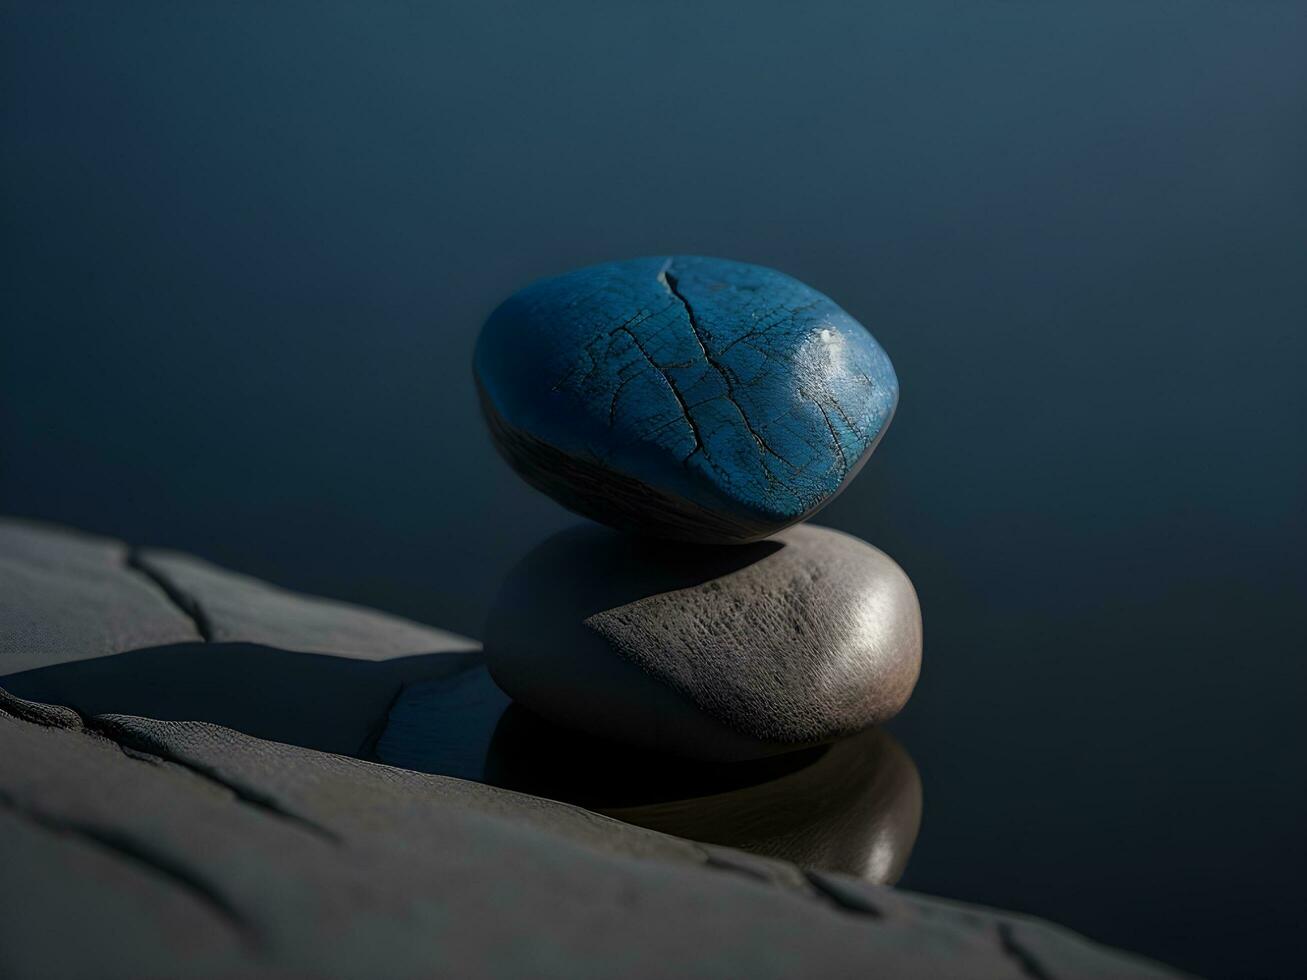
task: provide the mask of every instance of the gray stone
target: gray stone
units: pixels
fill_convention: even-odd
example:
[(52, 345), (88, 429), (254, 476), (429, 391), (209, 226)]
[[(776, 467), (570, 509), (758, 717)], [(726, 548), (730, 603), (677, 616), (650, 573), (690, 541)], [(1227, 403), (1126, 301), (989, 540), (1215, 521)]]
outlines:
[(853, 537), (825, 528), (802, 524), (751, 546), (693, 547), (633, 539), (588, 525), (557, 534), (527, 555), (509, 575), (494, 604), (485, 634), (486, 657), (495, 680), (508, 694), (550, 720), (598, 735), (698, 758), (725, 760), (747, 759), (825, 742), (887, 720), (906, 703), (918, 676), (921, 651), (921, 616), (911, 581), (889, 557)]

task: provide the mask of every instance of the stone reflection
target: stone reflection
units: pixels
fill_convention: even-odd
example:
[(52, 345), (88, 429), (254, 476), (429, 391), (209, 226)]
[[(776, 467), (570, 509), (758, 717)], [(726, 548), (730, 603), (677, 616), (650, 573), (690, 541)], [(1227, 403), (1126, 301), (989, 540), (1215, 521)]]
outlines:
[(871, 729), (835, 744), (745, 763), (715, 764), (644, 752), (558, 728), (513, 705), (499, 721), (487, 761), (487, 780), (503, 786), (578, 804), (624, 821), (688, 839), (734, 847), (811, 868), (842, 872), (884, 884), (894, 883), (904, 871), (918, 832), (922, 806), (921, 784), (915, 765), (903, 747), (883, 729)]
[(904, 748), (883, 730), (873, 729), (823, 749), (815, 761), (779, 778), (723, 793), (633, 807), (617, 807), (601, 811), (625, 821), (678, 836), (730, 846), (792, 862), (804, 867), (843, 872), (883, 884), (894, 884), (905, 870), (920, 824), (922, 802), (921, 783), (915, 766)]
[(855, 875), (877, 883), (894, 883), (904, 871), (918, 832), (922, 805), (921, 784), (915, 765), (903, 747), (883, 729), (874, 728), (832, 744), (746, 762), (711, 763), (654, 752), (560, 727), (513, 703), (495, 685), (482, 665), (447, 676), (408, 685), (390, 708), (388, 724), (376, 740), (375, 754), (381, 761), (401, 767), (459, 777), (572, 803), (627, 822), (696, 841), (734, 847), (808, 867)]

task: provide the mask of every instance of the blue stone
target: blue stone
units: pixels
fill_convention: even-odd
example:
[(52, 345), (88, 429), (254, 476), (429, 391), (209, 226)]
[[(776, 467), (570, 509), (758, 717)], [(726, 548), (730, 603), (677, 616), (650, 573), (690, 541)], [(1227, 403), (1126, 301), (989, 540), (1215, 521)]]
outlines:
[(712, 257), (649, 257), (598, 265), (534, 283), (509, 297), (486, 321), (476, 346), (474, 369), (486, 417), (497, 446), (522, 477), (576, 512), (619, 528), (698, 542), (754, 541), (812, 515), (845, 487), (882, 437), (897, 404), (898, 384), (890, 360), (870, 333), (829, 298), (782, 272)]

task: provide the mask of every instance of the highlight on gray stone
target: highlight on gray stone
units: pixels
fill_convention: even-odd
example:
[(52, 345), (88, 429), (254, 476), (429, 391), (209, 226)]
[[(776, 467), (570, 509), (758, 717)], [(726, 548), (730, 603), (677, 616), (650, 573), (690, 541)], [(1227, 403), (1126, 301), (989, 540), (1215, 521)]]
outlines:
[(799, 524), (763, 542), (740, 546), (688, 546), (633, 538), (592, 526), (579, 526), (554, 536), (528, 554), (509, 574), (494, 603), (484, 634), (485, 654), (494, 679), (505, 692), (549, 720), (594, 734), (696, 758), (728, 761), (759, 757), (828, 741), (888, 720), (905, 705), (919, 673), (922, 639), (919, 605), (908, 577), (888, 556), (851, 536), (825, 528)]
[(689, 256), (664, 256), (601, 264), (534, 283), (510, 297), (489, 317), (478, 339), (473, 367), (486, 419), (497, 447), (522, 478), (574, 511), (615, 527), (678, 539), (718, 543), (756, 540), (815, 514), (847, 485), (872, 452), (891, 420), (898, 400), (898, 382), (886, 353), (864, 327), (822, 293), (776, 270), (728, 260)]

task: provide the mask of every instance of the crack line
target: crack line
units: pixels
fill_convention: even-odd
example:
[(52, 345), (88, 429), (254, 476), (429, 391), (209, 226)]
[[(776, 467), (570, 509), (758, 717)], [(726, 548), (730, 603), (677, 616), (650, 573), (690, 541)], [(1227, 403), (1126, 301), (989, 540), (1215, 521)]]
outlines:
[(122, 751), (125, 756), (146, 764), (155, 764), (159, 761), (171, 763), (229, 792), (239, 801), (287, 822), (292, 823), (332, 843), (343, 843), (342, 838), (332, 830), (308, 818), (287, 809), (270, 796), (255, 792), (229, 781), (209, 767), (183, 758), (156, 741), (125, 729), (121, 723), (104, 716), (86, 718), (69, 706), (56, 706), (76, 717), (78, 727), (60, 723), (57, 719), (46, 718), (34, 710), (25, 710), (25, 706), (40, 704), (17, 698), (0, 688), (0, 712), (19, 721), (65, 731), (79, 731), (88, 737), (104, 739)]
[(842, 473), (847, 473), (848, 469), (848, 464), (843, 447), (827, 410), (821, 402), (813, 399), (821, 413), (831, 436), (833, 444), (840, 461)]
[(633, 380), (634, 376), (630, 375), (622, 378), (619, 371), (620, 382), (614, 389), (610, 402), (608, 417), (608, 423), (610, 428), (614, 426), (616, 421), (617, 404), (620, 396), (629, 382)]
[(210, 620), (196, 599), (183, 591), (164, 576), (146, 564), (137, 548), (130, 548), (125, 560), (126, 566), (152, 581), (164, 594), (166, 598), (191, 620), (199, 636), (206, 642), (213, 641), (213, 628)]
[(1003, 952), (1016, 961), (1024, 973), (1033, 980), (1052, 980), (1052, 976), (1041, 965), (1016, 939), (1012, 924), (1008, 922), (1000, 922), (997, 926), (997, 930)]
[(106, 717), (83, 718), (83, 725), (86, 730), (109, 740), (125, 751), (129, 749), (157, 756), (225, 789), (241, 802), (286, 822), (292, 823), (323, 839), (336, 844), (343, 843), (338, 834), (313, 820), (285, 808), (272, 796), (254, 791), (228, 780), (209, 766), (189, 760), (176, 754), (160, 743), (147, 737), (124, 729), (121, 724)]
[[(726, 400), (735, 408), (747, 430), (763, 453), (771, 455), (783, 463), (794, 468), (792, 464), (772, 448), (755, 428), (735, 396), (735, 387), (730, 373), (709, 351), (705, 338), (692, 307), (679, 288), (679, 279), (671, 272), (672, 260), (669, 259), (658, 277), (671, 295), (677, 299), (684, 308), (690, 328), (706, 362), (716, 371), (726, 387)], [(764, 462), (764, 468), (774, 481), (774, 476)]]
[(860, 428), (854, 424), (836, 397), (832, 395), (830, 400), (833, 407), (834, 407), (851, 431), (860, 439), (865, 438), (864, 434)]
[(259, 939), (254, 926), (224, 894), (205, 878), (172, 857), (121, 831), (55, 816), (21, 803), (8, 793), (0, 789), (0, 803), (22, 818), (48, 831), (75, 836), (112, 853), (133, 866), (143, 868), (156, 877), (161, 878), (191, 894), (252, 943)]
[(872, 903), (870, 899), (849, 887), (845, 887), (836, 879), (814, 869), (803, 869), (804, 876), (816, 892), (827, 900), (843, 910), (873, 918), (882, 918), (884, 913)]
[(674, 396), (689, 427), (694, 440), (694, 447), (681, 462), (688, 461), (695, 453), (702, 451), (706, 459), (710, 461), (697, 423), (691, 414), (688, 406), (676, 383), (666, 368), (662, 366), (651, 356), (637, 336), (626, 325), (614, 329), (613, 333), (621, 332), (627, 335), (646, 360), (663, 379)]

